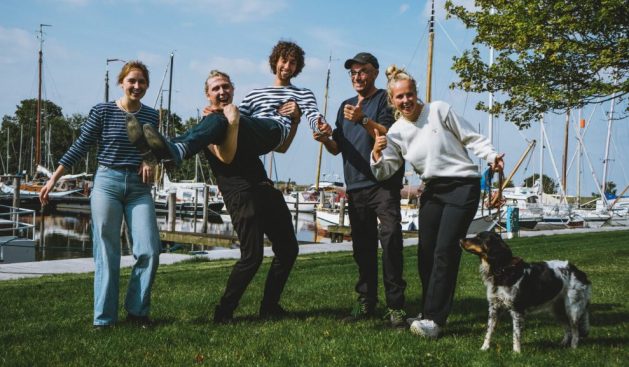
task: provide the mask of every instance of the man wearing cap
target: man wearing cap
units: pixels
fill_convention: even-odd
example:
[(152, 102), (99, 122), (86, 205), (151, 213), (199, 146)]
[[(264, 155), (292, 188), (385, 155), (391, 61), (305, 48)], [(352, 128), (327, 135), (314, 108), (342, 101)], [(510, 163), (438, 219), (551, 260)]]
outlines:
[(369, 318), (375, 316), (375, 309), (378, 299), (378, 237), (383, 251), (383, 275), (387, 309), (387, 315), (393, 327), (405, 327), (404, 294), (406, 283), (403, 278), (403, 250), (401, 229), (400, 194), (404, 167), (388, 180), (380, 182), (371, 174), (370, 157), (376, 129), (380, 135), (385, 135), (388, 129), (395, 121), (388, 103), (386, 91), (375, 87), (379, 65), (377, 59), (370, 53), (362, 52), (345, 61), (344, 67), (348, 69), (352, 85), (357, 94), (343, 102), (339, 108), (334, 131), (326, 122), (319, 122), (318, 131), (313, 134), (314, 139), (323, 143), (328, 151), (333, 155), (342, 154), (349, 207), (349, 217), (352, 231), (353, 249), (353, 256), (358, 266), (359, 276), (355, 289), (358, 294), (357, 303), (347, 321)]

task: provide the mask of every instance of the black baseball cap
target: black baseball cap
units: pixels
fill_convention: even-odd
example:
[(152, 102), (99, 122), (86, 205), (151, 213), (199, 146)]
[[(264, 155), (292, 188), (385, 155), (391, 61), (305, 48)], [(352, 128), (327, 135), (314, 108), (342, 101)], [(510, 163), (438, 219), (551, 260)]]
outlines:
[(372, 54), (365, 52), (361, 52), (357, 54), (352, 58), (346, 60), (344, 65), (345, 69), (350, 69), (352, 64), (354, 63), (365, 64), (371, 64), (374, 68), (379, 69), (379, 64), (377, 59)]

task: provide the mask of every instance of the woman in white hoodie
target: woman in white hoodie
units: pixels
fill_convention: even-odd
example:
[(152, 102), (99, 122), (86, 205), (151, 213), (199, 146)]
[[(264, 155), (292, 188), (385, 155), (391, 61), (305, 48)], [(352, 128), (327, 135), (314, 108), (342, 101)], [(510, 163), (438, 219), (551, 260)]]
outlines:
[(407, 161), (420, 176), (426, 187), (420, 199), (419, 226), (418, 268), (422, 287), (422, 310), (417, 319), (413, 321), (410, 328), (411, 332), (426, 337), (435, 338), (439, 336), (451, 310), (461, 254), (459, 240), (465, 237), (468, 228), (477, 210), (480, 197), (480, 176), (479, 169), (468, 156), (468, 149), (479, 157), (487, 160), (494, 171), (500, 171), (504, 168), (503, 154), (498, 154), (489, 140), (476, 132), (468, 122), (454, 113), (450, 105), (440, 101), (425, 104), (418, 100), (416, 82), (407, 72), (392, 65), (387, 70), (389, 100), (395, 111), (397, 119), (384, 137), (377, 134), (371, 158), (371, 168), (377, 179), (384, 180), (396, 172)]

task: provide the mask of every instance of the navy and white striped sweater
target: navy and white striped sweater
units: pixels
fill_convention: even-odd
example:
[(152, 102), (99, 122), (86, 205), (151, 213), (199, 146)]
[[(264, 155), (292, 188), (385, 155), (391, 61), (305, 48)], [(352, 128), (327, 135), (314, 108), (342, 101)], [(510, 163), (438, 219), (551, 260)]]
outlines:
[[(138, 168), (142, 160), (138, 150), (129, 142), (126, 126), (126, 112), (120, 109), (115, 102), (99, 103), (91, 109), (87, 120), (81, 127), (80, 135), (60, 160), (59, 163), (68, 169), (84, 157), (92, 145), (98, 144), (97, 161), (101, 164), (113, 168)], [(140, 110), (134, 114), (141, 124), (150, 123), (157, 127), (159, 119), (158, 111), (143, 104)]]
[(290, 101), (295, 101), (301, 110), (302, 116), (305, 116), (311, 128), (316, 131), (318, 118), (322, 115), (319, 112), (315, 96), (309, 89), (288, 85), (290, 86), (272, 86), (255, 89), (248, 93), (240, 104), (238, 109), (245, 115), (257, 118), (267, 118), (275, 120), (281, 123), (284, 128), (285, 137), (288, 133), (291, 123), (290, 117), (279, 115), (278, 108), (283, 104)]

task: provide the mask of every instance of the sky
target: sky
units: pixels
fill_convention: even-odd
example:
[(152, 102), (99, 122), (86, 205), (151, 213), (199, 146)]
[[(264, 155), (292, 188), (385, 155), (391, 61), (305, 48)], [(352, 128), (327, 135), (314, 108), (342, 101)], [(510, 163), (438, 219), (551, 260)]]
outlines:
[[(345, 60), (362, 51), (372, 52), (378, 59), (382, 69), (375, 85), (385, 87), (384, 69), (391, 64), (405, 67), (419, 82), (420, 96), (425, 96), (430, 1), (364, 0), (327, 1), (322, 0), (4, 0), (0, 4), (0, 116), (13, 115), (21, 100), (37, 97), (39, 40), (37, 36), (40, 24), (52, 25), (44, 28), (43, 97), (60, 106), (65, 115), (87, 114), (92, 106), (104, 100), (105, 74), (109, 70), (111, 101), (122, 94), (115, 81), (123, 62), (106, 59), (142, 60), (151, 71), (151, 85), (142, 102), (152, 107), (159, 107), (160, 86), (163, 80), (163, 107), (167, 106), (169, 77), (166, 73), (171, 52), (174, 56), (171, 110), (185, 120), (195, 116), (206, 103), (203, 91), (204, 80), (211, 69), (219, 69), (230, 74), (236, 86), (235, 102), (239, 102), (251, 89), (270, 85), (274, 79), (268, 64), (268, 54), (279, 39), (297, 42), (306, 51), (306, 65), (302, 73), (292, 81), (295, 85), (312, 89), (320, 108), (324, 113), (326, 77), (329, 66), (330, 74), (326, 117), (333, 124), (342, 101), (355, 95), (343, 64)], [(486, 95), (466, 93), (448, 88), (458, 77), (451, 69), (452, 57), (471, 47), (474, 32), (465, 28), (458, 19), (446, 19), (443, 0), (436, 0), (436, 17), (432, 95), (434, 100), (444, 100), (484, 134), (488, 135), (488, 115), (473, 109), (478, 100), (488, 100)], [(579, 112), (574, 110), (568, 142), (568, 194), (588, 195), (596, 190), (595, 179), (602, 182), (610, 103), (582, 110), (581, 115), (589, 124), (584, 134), (585, 152), (581, 156), (581, 175), (578, 175), (576, 126)], [(275, 154), (273, 179), (291, 180), (304, 185), (315, 183), (319, 146), (304, 122), (287, 154)], [(505, 153), (506, 172), (510, 173), (531, 140), (540, 138), (540, 123), (533, 122), (530, 129), (521, 131), (499, 117), (494, 119), (493, 141), (498, 150)], [(628, 146), (629, 130), (626, 119), (613, 122), (609, 150), (608, 180), (614, 181), (620, 192), (629, 182)], [(565, 116), (546, 114), (544, 125), (548, 138), (543, 161), (544, 173), (559, 182), (564, 142)], [(521, 185), (524, 178), (540, 171), (539, 143), (533, 153), (524, 160), (514, 177), (515, 184)], [(321, 166), (322, 179), (343, 178), (341, 157), (331, 155), (324, 151)], [(474, 0), (455, 1), (471, 9)], [(615, 105), (616, 112), (624, 110), (627, 105)], [(412, 183), (418, 179), (409, 175)]]

